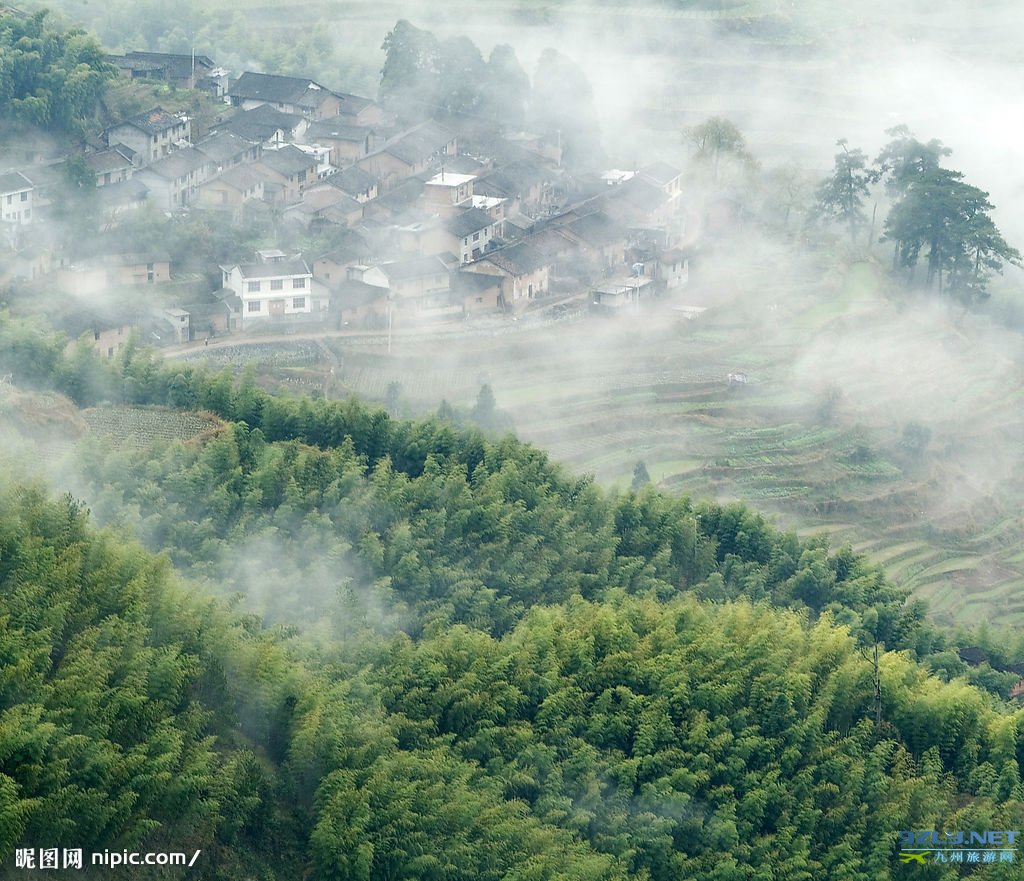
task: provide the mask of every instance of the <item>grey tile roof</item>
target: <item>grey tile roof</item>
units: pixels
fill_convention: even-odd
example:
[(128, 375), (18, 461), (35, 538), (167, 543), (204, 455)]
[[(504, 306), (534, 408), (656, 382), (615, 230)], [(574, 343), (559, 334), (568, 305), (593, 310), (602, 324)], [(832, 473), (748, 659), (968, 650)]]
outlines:
[(231, 131), (248, 140), (258, 142), (269, 140), (278, 130), (290, 132), (304, 121), (300, 116), (285, 113), (269, 105), (264, 104), (250, 110), (244, 111), (217, 127), (219, 131)]
[[(255, 280), (266, 278), (276, 278), (312, 274), (305, 260), (300, 259), (273, 263), (239, 264), (237, 266), (243, 278)], [(227, 266), (226, 269), (231, 269), (235, 266)]]
[(115, 125), (111, 126), (108, 131), (112, 130), (124, 125), (128, 125), (136, 128), (151, 136), (159, 134), (176, 127), (183, 125), (183, 120), (172, 114), (165, 111), (159, 106)]
[(149, 172), (168, 180), (181, 179), (210, 162), (207, 156), (193, 147), (188, 147), (176, 151), (136, 172), (138, 174)]
[(487, 212), (477, 208), (469, 208), (450, 218), (445, 224), (445, 228), (455, 236), (461, 238), (468, 236), (485, 228), (496, 222)]
[(229, 89), (230, 96), (248, 100), (258, 100), (273, 103), (283, 103), (301, 106), (316, 107), (329, 95), (333, 94), (330, 90), (308, 78), (303, 78), (246, 72)]
[(12, 194), (21, 191), (33, 188), (32, 182), (24, 175), (17, 171), (0, 174), (0, 194)]
[(195, 144), (195, 148), (216, 162), (221, 163), (240, 157), (253, 148), (251, 142), (232, 131), (221, 131), (208, 136)]
[(306, 153), (291, 144), (279, 149), (273, 150), (266, 150), (259, 161), (267, 167), (287, 177), (291, 177), (305, 170), (315, 168), (317, 163), (315, 157)]

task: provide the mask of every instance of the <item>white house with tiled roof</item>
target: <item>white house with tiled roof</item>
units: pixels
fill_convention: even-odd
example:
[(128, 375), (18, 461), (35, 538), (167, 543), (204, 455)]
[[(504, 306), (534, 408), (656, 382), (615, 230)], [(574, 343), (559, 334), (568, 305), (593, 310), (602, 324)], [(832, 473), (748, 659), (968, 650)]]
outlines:
[(159, 107), (155, 107), (150, 110), (109, 128), (104, 133), (108, 145), (125, 144), (140, 155), (143, 164), (155, 161), (167, 155), (183, 143), (189, 142), (191, 138), (191, 121), (186, 117), (180, 117), (165, 111)]
[(29, 179), (19, 172), (9, 172), (0, 175), (0, 220), (8, 223), (23, 224), (31, 222), (33, 210), (33, 197), (34, 185)]
[(254, 320), (294, 317), (326, 318), (326, 293), (320, 285), (314, 283), (311, 269), (302, 258), (286, 259), (280, 254), (265, 254), (263, 262), (221, 266), (224, 288), (234, 291), (242, 301), (242, 327)]

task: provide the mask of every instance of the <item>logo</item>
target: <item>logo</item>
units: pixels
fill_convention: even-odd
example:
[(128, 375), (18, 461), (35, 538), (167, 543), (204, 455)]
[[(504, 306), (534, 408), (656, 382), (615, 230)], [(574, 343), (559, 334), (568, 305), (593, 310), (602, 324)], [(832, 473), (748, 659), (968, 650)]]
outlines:
[(934, 830), (900, 830), (899, 835), (899, 860), (904, 865), (934, 863), (959, 864), (972, 868), (984, 864), (1015, 862), (1016, 841), (1021, 832), (1015, 830), (938, 832)]
[(929, 852), (925, 851), (920, 853), (900, 853), (900, 861), (905, 864), (908, 864), (912, 862), (917, 862), (922, 864), (926, 864), (926, 858)]

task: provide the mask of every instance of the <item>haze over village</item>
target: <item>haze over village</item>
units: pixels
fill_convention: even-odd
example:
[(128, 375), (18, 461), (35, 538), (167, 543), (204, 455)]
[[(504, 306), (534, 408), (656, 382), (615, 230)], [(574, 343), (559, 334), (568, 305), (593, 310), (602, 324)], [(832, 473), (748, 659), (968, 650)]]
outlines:
[(870, 0), (848, 7), (821, 0), (645, 0), (633, 2), (302, 0), (159, 3), (155, 0), (0, 0), (0, 875), (233, 881), (936, 881), (1017, 879), (1024, 807), (1024, 167), (1020, 162), (1024, 15), (1008, 0)]

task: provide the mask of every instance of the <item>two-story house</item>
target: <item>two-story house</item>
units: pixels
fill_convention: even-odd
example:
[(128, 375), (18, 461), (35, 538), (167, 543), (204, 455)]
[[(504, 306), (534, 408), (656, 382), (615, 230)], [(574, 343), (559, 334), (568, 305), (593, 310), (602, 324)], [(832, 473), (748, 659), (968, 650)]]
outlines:
[(457, 135), (439, 123), (431, 121), (423, 124), (388, 143), (358, 161), (358, 166), (388, 184), (421, 174), (442, 158), (457, 155)]
[(194, 148), (189, 147), (175, 152), (137, 171), (133, 178), (144, 184), (149, 192), (149, 198), (161, 211), (171, 211), (193, 203), (199, 186), (206, 181), (211, 160), (205, 154)]
[(368, 154), (376, 144), (375, 134), (371, 128), (353, 125), (346, 122), (344, 116), (315, 122), (310, 124), (303, 136), (304, 142), (308, 144), (319, 144), (330, 148), (330, 160), (332, 165), (340, 168), (349, 166)]
[(459, 257), (461, 263), (466, 263), (479, 258), (486, 252), (496, 234), (497, 224), (487, 212), (477, 208), (467, 208), (444, 222), (444, 229), (451, 238), (446, 248)]
[(212, 134), (195, 144), (195, 148), (209, 158), (211, 167), (211, 173), (215, 173), (249, 162), (257, 160), (262, 154), (263, 150), (261, 144), (251, 142), (235, 133), (227, 131), (223, 131)]
[(278, 149), (265, 150), (260, 160), (252, 167), (264, 178), (266, 198), (291, 203), (298, 201), (301, 191), (317, 181), (317, 157), (306, 153), (293, 145), (287, 145)]
[(85, 156), (86, 164), (95, 176), (97, 188), (111, 185), (125, 181), (131, 178), (135, 168), (134, 162), (135, 152), (125, 145), (116, 145), (108, 149)]
[(462, 272), (471, 272), (500, 277), (502, 282), (498, 306), (502, 308), (509, 307), (516, 309), (523, 307), (531, 300), (546, 294), (549, 287), (550, 260), (526, 242), (521, 242), (488, 253), (478, 260), (462, 267)]
[(306, 261), (300, 258), (288, 260), (281, 255), (268, 256), (263, 262), (222, 266), (223, 287), (238, 295), (242, 303), (242, 329), (254, 321), (300, 317), (326, 319), (326, 298), (314, 284), (312, 273)]
[(245, 72), (229, 89), (231, 104), (248, 111), (262, 104), (268, 104), (281, 111), (315, 120), (337, 116), (342, 109), (343, 99), (326, 87), (307, 78), (273, 75), (250, 72)]
[(224, 122), (218, 125), (218, 131), (230, 131), (251, 142), (268, 147), (278, 146), (301, 139), (309, 124), (309, 120), (302, 116), (283, 112), (268, 104), (261, 104), (252, 109), (241, 112)]
[(25, 224), (32, 221), (34, 184), (24, 175), (17, 171), (0, 174), (0, 221), (18, 224)]
[(104, 135), (106, 142), (109, 146), (124, 144), (133, 150), (140, 158), (142, 164), (150, 163), (170, 154), (182, 143), (188, 143), (191, 138), (191, 120), (184, 116), (180, 117), (167, 112), (158, 106), (105, 130)]

